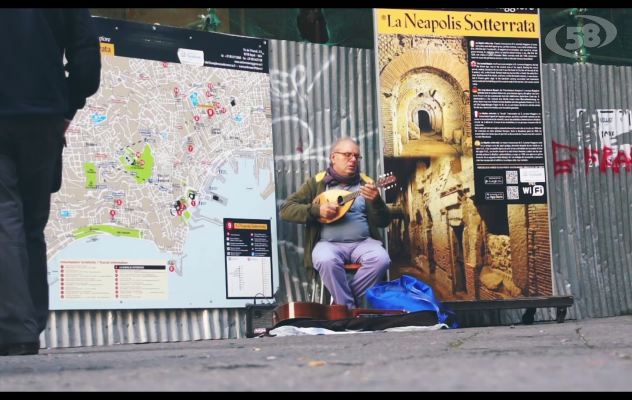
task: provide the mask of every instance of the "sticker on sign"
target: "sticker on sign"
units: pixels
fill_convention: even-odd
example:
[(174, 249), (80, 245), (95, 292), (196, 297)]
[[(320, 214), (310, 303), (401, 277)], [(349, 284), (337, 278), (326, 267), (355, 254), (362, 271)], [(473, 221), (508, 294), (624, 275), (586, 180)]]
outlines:
[(179, 48), (177, 52), (179, 60), (183, 64), (200, 66), (204, 66), (204, 53), (203, 51), (187, 49)]
[(533, 168), (520, 168), (520, 182), (545, 182), (545, 171), (544, 167), (537, 167)]

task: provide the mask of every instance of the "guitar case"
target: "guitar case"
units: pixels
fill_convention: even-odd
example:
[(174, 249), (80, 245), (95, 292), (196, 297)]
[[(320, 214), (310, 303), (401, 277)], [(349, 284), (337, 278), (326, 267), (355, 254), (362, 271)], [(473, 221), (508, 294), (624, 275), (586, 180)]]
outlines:
[[(439, 323), (438, 314), (434, 311), (424, 310), (405, 314), (393, 315), (385, 315), (363, 316), (352, 318), (346, 318), (334, 320), (322, 320), (305, 318), (287, 319), (279, 322), (273, 327), (268, 329), (268, 333), (272, 330), (284, 326), (292, 326), (300, 328), (321, 328), (339, 332), (350, 330), (357, 331), (375, 331), (401, 327), (414, 326), (434, 326)], [(444, 322), (446, 325), (451, 326), (455, 317), (449, 314), (448, 320)]]

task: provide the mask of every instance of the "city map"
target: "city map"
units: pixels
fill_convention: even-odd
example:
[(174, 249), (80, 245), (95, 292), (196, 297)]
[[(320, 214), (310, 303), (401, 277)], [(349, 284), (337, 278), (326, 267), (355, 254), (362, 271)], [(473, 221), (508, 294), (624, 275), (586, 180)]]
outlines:
[[(67, 131), (62, 189), (52, 197), (50, 220), (45, 232), (49, 263), (49, 283), (51, 287), (51, 307), (60, 309), (75, 308), (102, 308), (109, 302), (126, 303), (126, 307), (147, 307), (147, 300), (162, 300), (156, 307), (174, 307), (195, 306), (214, 307), (235, 305), (226, 300), (223, 231), (223, 217), (263, 218), (275, 226), (274, 174), (270, 104), (269, 74), (261, 72), (204, 66), (103, 54), (101, 86), (78, 113)], [(248, 51), (247, 55), (263, 52), (262, 48)], [(253, 297), (258, 293), (244, 293), (244, 297)]]

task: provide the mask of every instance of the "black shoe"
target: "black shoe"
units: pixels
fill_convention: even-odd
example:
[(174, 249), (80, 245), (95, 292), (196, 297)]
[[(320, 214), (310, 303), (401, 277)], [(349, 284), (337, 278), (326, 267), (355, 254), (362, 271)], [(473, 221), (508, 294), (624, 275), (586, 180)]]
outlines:
[(0, 356), (12, 356), (31, 355), (35, 355), (39, 354), (39, 342), (32, 342), (28, 343), (22, 343), (4, 344), (0, 344)]

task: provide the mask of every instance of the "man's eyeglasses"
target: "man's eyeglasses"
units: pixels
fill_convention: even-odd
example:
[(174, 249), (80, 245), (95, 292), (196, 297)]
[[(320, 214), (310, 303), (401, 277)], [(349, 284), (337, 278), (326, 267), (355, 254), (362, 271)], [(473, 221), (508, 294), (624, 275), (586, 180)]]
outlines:
[(334, 153), (343, 155), (344, 156), (348, 159), (352, 158), (350, 157), (355, 157), (357, 160), (361, 160), (362, 158), (363, 157), (358, 154), (356, 154), (348, 152), (344, 153), (340, 152), (334, 152)]

